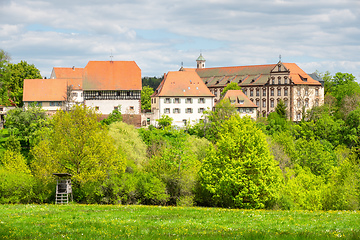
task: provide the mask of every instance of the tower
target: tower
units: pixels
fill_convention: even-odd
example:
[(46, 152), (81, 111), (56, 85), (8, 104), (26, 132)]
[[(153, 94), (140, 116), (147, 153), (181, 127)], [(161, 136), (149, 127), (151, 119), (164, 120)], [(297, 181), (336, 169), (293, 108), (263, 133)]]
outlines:
[(205, 64), (206, 60), (205, 59), (200, 52), (200, 56), (196, 59), (197, 65), (197, 69), (200, 69), (205, 68)]

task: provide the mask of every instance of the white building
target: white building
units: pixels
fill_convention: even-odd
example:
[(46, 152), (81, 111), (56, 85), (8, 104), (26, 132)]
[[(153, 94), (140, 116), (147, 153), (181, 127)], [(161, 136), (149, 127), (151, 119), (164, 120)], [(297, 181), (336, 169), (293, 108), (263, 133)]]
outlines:
[[(158, 119), (165, 114), (169, 116), (173, 119), (173, 125), (183, 127), (188, 124), (194, 124), (203, 118), (203, 112), (206, 110), (213, 110), (213, 100), (214, 96), (207, 87), (195, 71), (176, 71), (174, 72), (170, 72), (164, 76), (164, 79), (151, 97), (151, 108), (154, 115), (154, 119)], [(152, 124), (157, 125), (154, 122)]]
[(142, 87), (141, 80), (141, 70), (134, 61), (89, 61), (85, 68), (53, 68), (50, 79), (24, 79), (24, 91), (23, 100), (26, 107), (35, 102), (49, 112), (54, 112), (60, 109), (64, 109), (66, 104), (82, 103), (97, 110), (104, 115), (110, 114), (115, 109), (120, 110), (122, 114), (140, 114), (141, 108), (141, 91)]

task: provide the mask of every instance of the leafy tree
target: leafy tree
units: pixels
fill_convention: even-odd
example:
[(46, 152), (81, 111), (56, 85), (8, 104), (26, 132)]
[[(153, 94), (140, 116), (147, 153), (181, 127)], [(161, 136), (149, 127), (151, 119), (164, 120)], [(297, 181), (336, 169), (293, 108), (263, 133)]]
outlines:
[(74, 196), (78, 201), (97, 202), (104, 194), (101, 190), (100, 186), (102, 182), (113, 174), (120, 174), (124, 172), (125, 168), (125, 160), (118, 153), (112, 138), (108, 136), (107, 130), (102, 128), (97, 121), (98, 117), (94, 110), (83, 106), (74, 105), (70, 112), (59, 111), (54, 115), (52, 120), (53, 128), (43, 138), (31, 151), (34, 159), (32, 165), (32, 169), (34, 173), (38, 178), (42, 178), (46, 181), (52, 181), (51, 174), (55, 172), (64, 172), (72, 174), (72, 178), (74, 187)]
[(211, 148), (203, 161), (199, 174), (199, 181), (204, 190), (210, 198), (209, 203), (214, 206), (244, 208), (263, 208), (268, 207), (276, 200), (281, 181), (281, 171), (276, 162), (271, 155), (265, 139), (265, 135), (255, 127), (255, 123), (248, 118), (241, 118), (238, 116), (234, 116), (222, 123), (215, 149)]
[(0, 104), (3, 105), (8, 105), (8, 101), (9, 102), (7, 97), (8, 95), (5, 87), (10, 78), (9, 63), (10, 58), (9, 56), (4, 50), (0, 49)]
[(154, 92), (154, 91), (151, 87), (147, 86), (143, 86), (141, 93), (141, 109), (144, 110), (151, 110), (151, 96)]
[(205, 120), (199, 123), (188, 129), (189, 133), (196, 135), (200, 137), (204, 137), (210, 141), (214, 142), (218, 139), (217, 136), (221, 123), (226, 120), (230, 118), (231, 116), (236, 115), (236, 108), (231, 104), (229, 99), (224, 99), (216, 104), (214, 112), (210, 110), (204, 112), (205, 116)]
[(275, 112), (281, 117), (285, 119), (287, 118), (287, 107), (286, 107), (284, 102), (281, 98), (277, 105), (275, 109)]
[(233, 83), (230, 83), (225, 87), (221, 93), (221, 97), (224, 97), (227, 91), (230, 90), (241, 90), (241, 87), (239, 86), (238, 85), (236, 82), (231, 82)]
[(5, 125), (13, 135), (18, 136), (21, 140), (25, 141), (25, 147), (29, 148), (31, 144), (36, 137), (39, 130), (47, 125), (47, 117), (45, 111), (41, 107), (33, 105), (27, 109), (17, 108), (9, 111), (5, 119), (6, 123)]
[(140, 136), (138, 132), (133, 125), (129, 125), (123, 122), (113, 122), (109, 127), (109, 135), (115, 140), (115, 144), (122, 152), (126, 157), (128, 161), (126, 167), (137, 168), (146, 160), (146, 153), (147, 147)]
[(122, 115), (119, 109), (120, 109), (120, 106), (118, 106), (118, 109), (115, 109), (111, 112), (113, 113), (110, 113), (108, 117), (102, 120), (101, 121), (102, 124), (109, 125), (115, 122), (121, 122), (123, 119)]
[(14, 64), (9, 64), (10, 77), (9, 82), (6, 83), (4, 87), (5, 87), (8, 92), (8, 96), (11, 102), (12, 103), (16, 105), (21, 107), (23, 104), (22, 100), (23, 98), (23, 87), (24, 79), (38, 79), (43, 77), (40, 75), (40, 71), (32, 64), (29, 64), (25, 61), (21, 61), (20, 63)]
[(155, 120), (158, 122), (160, 128), (165, 128), (171, 126), (172, 124), (173, 119), (169, 116), (165, 114), (164, 113), (161, 117), (161, 118)]

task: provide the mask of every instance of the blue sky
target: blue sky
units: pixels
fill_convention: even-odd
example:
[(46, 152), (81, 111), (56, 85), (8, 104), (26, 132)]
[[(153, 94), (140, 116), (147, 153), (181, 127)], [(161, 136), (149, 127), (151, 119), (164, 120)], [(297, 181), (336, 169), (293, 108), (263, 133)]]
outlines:
[(116, 60), (135, 60), (142, 70), (142, 76), (160, 76), (169, 71), (179, 70), (182, 61), (185, 67), (195, 67), (200, 51), (206, 59), (206, 67), (253, 65), (277, 63), (281, 54), (283, 62), (295, 62), (308, 73), (330, 71), (333, 75), (337, 72), (346, 72), (354, 74), (360, 81), (360, 0), (255, 0), (251, 1), (235, 0), (175, 0), (171, 1), (153, 0), (114, 1), (76, 0), (48, 1), (42, 0), (0, 0), (0, 48), (9, 53), (14, 64), (24, 60), (40, 69), (42, 75), (49, 77), (53, 67), (84, 67), (89, 60), (110, 60), (110, 55)]

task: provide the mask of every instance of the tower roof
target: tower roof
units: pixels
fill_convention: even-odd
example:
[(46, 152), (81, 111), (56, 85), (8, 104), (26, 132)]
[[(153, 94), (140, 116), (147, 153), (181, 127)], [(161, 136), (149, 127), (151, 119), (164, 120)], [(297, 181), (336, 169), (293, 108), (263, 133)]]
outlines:
[(200, 56), (195, 60), (198, 61), (206, 61), (204, 57), (203, 57), (201, 53), (200, 52)]

